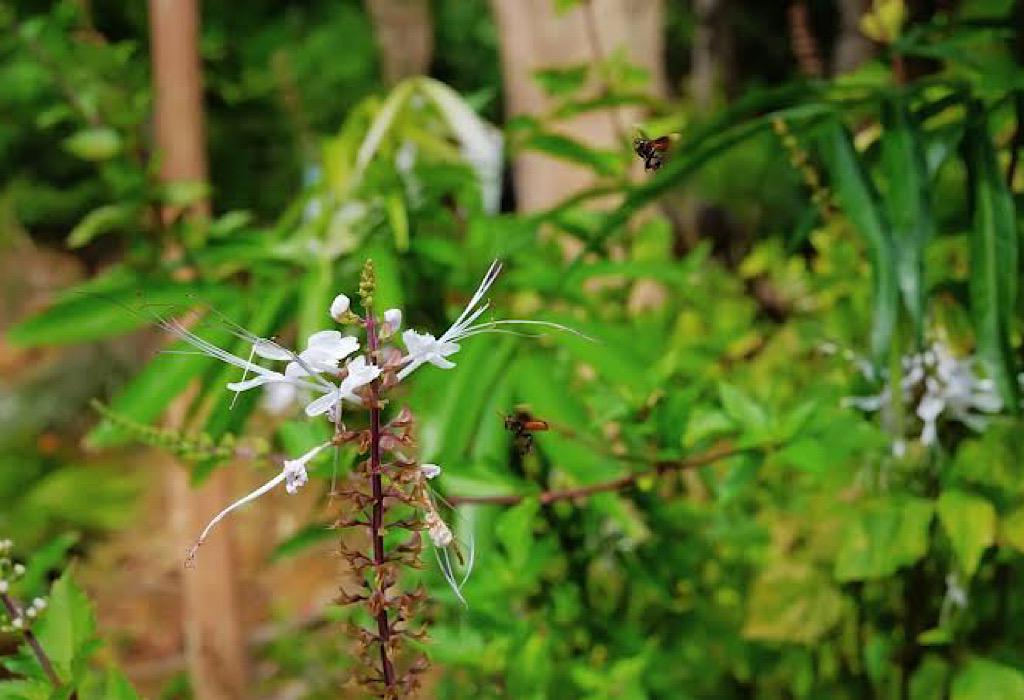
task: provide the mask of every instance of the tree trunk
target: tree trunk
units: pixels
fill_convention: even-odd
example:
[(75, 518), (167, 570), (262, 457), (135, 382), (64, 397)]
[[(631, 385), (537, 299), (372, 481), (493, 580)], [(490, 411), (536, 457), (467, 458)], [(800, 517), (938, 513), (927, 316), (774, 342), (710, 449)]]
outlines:
[(721, 87), (726, 73), (726, 66), (729, 47), (725, 44), (729, 34), (724, 31), (723, 18), (725, 7), (725, 0), (694, 0), (693, 4), (694, 16), (694, 31), (691, 53), (690, 96), (695, 106), (706, 111), (712, 104), (717, 89)]
[[(586, 64), (592, 67), (615, 52), (625, 50), (631, 62), (650, 72), (653, 94), (664, 94), (666, 81), (663, 66), (663, 0), (588, 0), (565, 14), (556, 13), (552, 0), (490, 0), (499, 34), (508, 115), (543, 115), (554, 105), (533, 78), (536, 70)], [(594, 182), (589, 170), (536, 153), (526, 153), (517, 157), (513, 167), (518, 209), (532, 211), (549, 207)], [(630, 136), (629, 128), (642, 114), (637, 108), (624, 108), (616, 111), (597, 111), (546, 124), (550, 128), (591, 146), (603, 148), (618, 147)], [(588, 90), (595, 94), (601, 87), (595, 79)]]
[(852, 71), (873, 57), (875, 53), (875, 48), (871, 41), (862, 34), (859, 27), (860, 19), (867, 10), (869, 4), (868, 0), (839, 0), (840, 24), (838, 37), (836, 41), (833, 64), (833, 74), (839, 74)]
[[(155, 138), (163, 182), (207, 180), (200, 63), (198, 50), (199, 20), (198, 0), (149, 0), (154, 99)], [(203, 549), (205, 564), (183, 572), (182, 585), (186, 654), (189, 664), (190, 678), (196, 697), (205, 700), (246, 698), (245, 646), (237, 590), (237, 575), (229, 522), (225, 524)], [(184, 560), (185, 544), (194, 538), (208, 519), (231, 498), (229, 472), (218, 469), (200, 489), (190, 490), (187, 471), (178, 464), (171, 468), (170, 497), (177, 542)], [(191, 397), (188, 391), (174, 402), (167, 415), (167, 424), (181, 427)], [(210, 204), (203, 200), (189, 209), (188, 216), (207, 217)], [(165, 223), (178, 213), (166, 207), (159, 213)]]
[(433, 26), (428, 0), (365, 0), (365, 4), (372, 20), (378, 46), (383, 77), (391, 85), (407, 77), (428, 73), (433, 51)]

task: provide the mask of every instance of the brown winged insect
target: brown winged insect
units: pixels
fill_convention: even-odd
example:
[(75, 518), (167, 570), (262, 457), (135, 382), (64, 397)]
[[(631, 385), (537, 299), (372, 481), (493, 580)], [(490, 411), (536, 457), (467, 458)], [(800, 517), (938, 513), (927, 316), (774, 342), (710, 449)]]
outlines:
[(638, 136), (634, 138), (633, 144), (636, 155), (644, 161), (644, 166), (647, 171), (658, 170), (663, 164), (673, 144), (679, 139), (679, 135), (674, 133), (651, 139), (642, 130), (638, 132)]
[(524, 456), (532, 450), (534, 437), (532, 433), (550, 430), (549, 422), (535, 418), (527, 409), (519, 408), (515, 413), (504, 417), (504, 427), (512, 433), (515, 448), (520, 455)]

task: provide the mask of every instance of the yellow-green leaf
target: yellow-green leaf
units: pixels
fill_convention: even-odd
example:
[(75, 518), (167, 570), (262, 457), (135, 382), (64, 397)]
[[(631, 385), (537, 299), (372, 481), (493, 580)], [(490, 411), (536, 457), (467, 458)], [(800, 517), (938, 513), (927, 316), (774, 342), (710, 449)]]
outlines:
[(970, 578), (976, 572), (983, 552), (994, 543), (996, 527), (996, 515), (994, 507), (985, 498), (954, 489), (945, 491), (938, 500), (938, 513), (940, 521), (950, 540), (964, 574)]

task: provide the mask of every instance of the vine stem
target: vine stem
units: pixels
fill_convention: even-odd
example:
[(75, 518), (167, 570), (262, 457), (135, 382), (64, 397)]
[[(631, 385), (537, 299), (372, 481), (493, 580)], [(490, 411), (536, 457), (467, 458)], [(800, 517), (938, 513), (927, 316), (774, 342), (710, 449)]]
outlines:
[[(31, 630), (26, 627), (22, 631), (23, 635), (43, 669), (50, 682), (55, 688), (59, 688), (63, 685), (48, 656), (43, 649), (37, 638)], [(8, 614), (12, 620), (23, 617), (21, 610), (9, 594), (4, 593), (0, 595)]]
[(505, 495), (463, 496), (453, 495), (446, 498), (453, 505), (475, 504), (515, 505), (528, 498), (535, 498), (543, 505), (560, 500), (580, 498), (600, 493), (623, 490), (634, 485), (642, 479), (661, 476), (666, 473), (705, 466), (726, 458), (753, 451), (755, 448), (736, 448), (729, 445), (724, 445), (712, 449), (705, 453), (680, 460), (656, 462), (654, 468), (633, 473), (611, 480), (569, 489), (545, 491), (535, 495), (525, 495), (513, 494)]
[[(382, 604), (386, 594), (382, 582), (382, 568), (385, 562), (384, 540), (382, 531), (384, 508), (384, 500), (381, 470), (381, 421), (379, 395), (380, 381), (375, 379), (370, 386), (369, 408), (370, 420), (370, 475), (372, 488), (373, 506), (371, 521), (371, 535), (375, 568), (376, 583)], [(376, 614), (383, 677), (386, 688), (390, 690), (394, 685), (394, 669), (388, 654), (388, 649), (391, 633), (386, 606)], [(367, 308), (366, 325), (368, 352), (370, 361), (376, 364), (377, 359), (378, 341), (377, 328), (372, 308)]]

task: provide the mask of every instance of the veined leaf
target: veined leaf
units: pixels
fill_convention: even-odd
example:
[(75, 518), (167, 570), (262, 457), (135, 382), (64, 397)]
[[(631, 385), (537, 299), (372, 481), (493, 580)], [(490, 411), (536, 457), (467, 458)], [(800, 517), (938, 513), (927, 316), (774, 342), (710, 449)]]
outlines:
[(934, 512), (933, 504), (926, 499), (908, 497), (903, 498), (889, 497), (864, 504), (848, 525), (835, 562), (835, 577), (841, 581), (851, 581), (884, 578), (893, 574), (900, 568), (914, 564), (926, 553), (928, 545), (928, 531)]
[(1013, 413), (1019, 413), (1019, 390), (1016, 378), (1016, 369), (1010, 345), (1010, 332), (1017, 296), (1017, 277), (1020, 271), (1017, 229), (1012, 195), (1007, 187), (1000, 171), (981, 107), (974, 105), (971, 111), (965, 136), (965, 156), (969, 170), (973, 210), (973, 229), (970, 241), (971, 267), (969, 281), (970, 298), (979, 354), (995, 382), (1006, 407)]
[(956, 677), (952, 685), (951, 700), (1015, 700), (1024, 697), (1024, 674), (1014, 668), (983, 658), (975, 658), (968, 662)]
[(65, 572), (52, 586), (47, 610), (35, 627), (36, 634), (40, 643), (46, 651), (58, 674), (65, 680), (71, 679), (74, 667), (88, 652), (95, 633), (96, 625), (91, 604), (83, 591), (72, 581), (69, 573)]
[(938, 501), (937, 508), (940, 521), (949, 537), (964, 574), (969, 578), (976, 572), (983, 552), (995, 541), (996, 527), (996, 514), (994, 506), (984, 498), (954, 489), (943, 492)]
[(888, 185), (887, 212), (892, 229), (899, 286), (919, 345), (923, 338), (924, 329), (925, 297), (923, 266), (924, 250), (934, 231), (934, 223), (931, 207), (928, 169), (919, 130), (903, 98), (895, 98), (885, 103), (883, 111), (884, 130), (881, 143), (883, 165)]
[(837, 119), (829, 123), (825, 137), (826, 159), (834, 186), (846, 216), (863, 237), (868, 249), (872, 267), (874, 302), (874, 317), (871, 338), (872, 355), (877, 364), (887, 357), (897, 320), (898, 304), (898, 290), (895, 251), (889, 223), (880, 206), (876, 190), (864, 169), (849, 133)]

